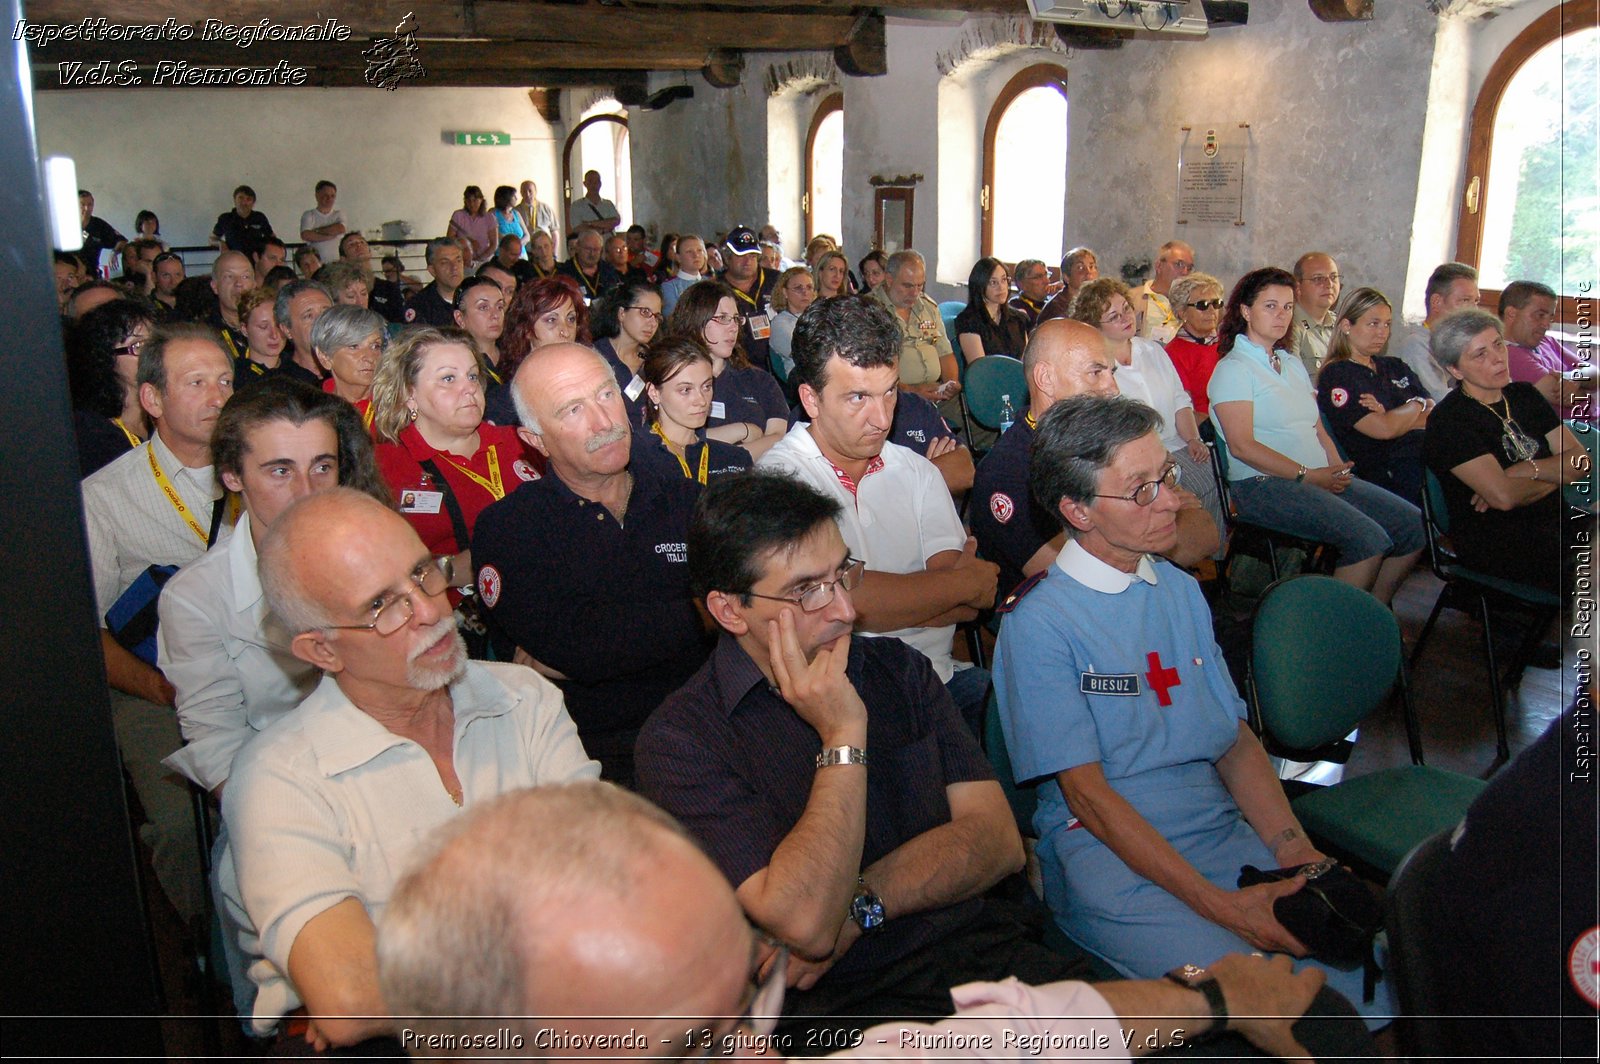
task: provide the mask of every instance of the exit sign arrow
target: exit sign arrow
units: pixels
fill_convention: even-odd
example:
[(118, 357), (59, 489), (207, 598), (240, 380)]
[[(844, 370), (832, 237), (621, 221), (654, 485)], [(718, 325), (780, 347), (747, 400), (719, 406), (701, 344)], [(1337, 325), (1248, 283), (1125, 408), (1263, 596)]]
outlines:
[(511, 142), (511, 134), (500, 132), (475, 132), (455, 132), (454, 137), (454, 144), (472, 146), (508, 146)]

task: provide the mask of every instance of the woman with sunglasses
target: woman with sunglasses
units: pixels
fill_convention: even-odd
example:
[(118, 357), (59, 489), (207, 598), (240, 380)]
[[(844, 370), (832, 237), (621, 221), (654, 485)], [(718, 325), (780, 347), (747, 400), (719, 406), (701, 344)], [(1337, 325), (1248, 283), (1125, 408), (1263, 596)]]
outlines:
[(1179, 333), (1164, 347), (1191, 401), (1202, 438), (1210, 442), (1214, 434), (1210, 421), (1207, 386), (1219, 357), (1217, 350), (1217, 331), (1225, 301), (1223, 286), (1217, 278), (1206, 273), (1194, 272), (1174, 281), (1168, 292), (1169, 301), (1180, 322)]
[(636, 427), (644, 424), (644, 403), (645, 383), (639, 376), (651, 342), (657, 334), (662, 321), (662, 298), (660, 289), (654, 284), (640, 279), (631, 279), (603, 293), (591, 308), (594, 347), (611, 365), (621, 389), (630, 424)]
[[(1073, 303), (1070, 317), (1099, 329), (1108, 352), (1117, 364), (1115, 380), (1120, 392), (1154, 409), (1162, 417), (1161, 439), (1177, 464), (1184, 489), (1197, 497), (1221, 532), (1226, 526), (1207, 447), (1200, 435), (1191, 400), (1168, 356), (1156, 341), (1136, 335), (1137, 325), (1127, 286), (1114, 278), (1098, 278), (1083, 285)], [(1222, 557), (1223, 548), (1219, 541), (1215, 557)]]
[(788, 407), (776, 379), (767, 371), (752, 367), (738, 342), (741, 322), (732, 288), (721, 281), (709, 280), (694, 284), (684, 291), (667, 322), (666, 333), (670, 336), (686, 336), (704, 345), (713, 360), (713, 396), (706, 425), (708, 437), (741, 446), (757, 460), (786, 434)]
[(66, 340), (67, 366), (79, 455), (80, 477), (86, 477), (130, 449), (138, 447), (149, 435), (145, 413), (139, 400), (136, 372), (141, 349), (155, 327), (155, 310), (143, 301), (124, 297), (96, 307), (73, 323)]
[(660, 444), (671, 456), (685, 477), (702, 485), (721, 475), (752, 469), (753, 461), (746, 449), (707, 437), (704, 429), (713, 399), (713, 360), (702, 344), (687, 336), (669, 337), (652, 346), (637, 378), (645, 384), (645, 421), (650, 439)]

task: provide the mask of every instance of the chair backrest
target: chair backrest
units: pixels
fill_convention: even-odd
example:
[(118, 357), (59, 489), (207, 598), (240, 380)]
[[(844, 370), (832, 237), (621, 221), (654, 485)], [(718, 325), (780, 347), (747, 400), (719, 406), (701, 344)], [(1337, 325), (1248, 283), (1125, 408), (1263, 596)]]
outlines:
[(1424, 480), (1422, 496), (1423, 521), (1429, 564), (1435, 575), (1442, 579), (1448, 579), (1448, 570), (1456, 561), (1453, 553), (1443, 541), (1448, 532), (1449, 521), (1447, 508), (1440, 480), (1431, 469), (1424, 468)]
[(1037, 803), (1037, 798), (1032, 788), (1021, 789), (1016, 785), (1013, 766), (1010, 760), (1000, 719), (996, 695), (992, 687), (986, 704), (984, 743), (988, 757), (1010, 805), (1020, 834), (1026, 837), (1034, 836), (1032, 819)]
[(938, 304), (939, 313), (952, 349), (960, 356), (960, 346), (955, 326), (955, 319), (965, 308), (965, 304), (958, 301), (945, 301)]
[(1020, 419), (1028, 409), (1027, 387), (1022, 362), (1007, 355), (992, 355), (977, 360), (968, 367), (964, 389), (967, 406), (974, 420), (987, 428), (999, 429), (1001, 420), (1002, 395), (1009, 395), (1014, 415)]
[(1446, 1055), (1451, 1052), (1438, 1018), (1452, 1010), (1450, 1002), (1438, 991), (1449, 984), (1452, 974), (1441, 969), (1433, 948), (1441, 933), (1433, 918), (1438, 878), (1449, 855), (1452, 827), (1423, 840), (1407, 854), (1390, 878), (1384, 902), (1390, 961), (1388, 973), (1393, 980), (1402, 1021), (1397, 1029), (1403, 1054), (1412, 1059)]
[(1292, 750), (1310, 750), (1338, 740), (1385, 701), (1401, 676), (1402, 642), (1395, 615), (1366, 592), (1326, 576), (1306, 575), (1278, 581), (1263, 592), (1252, 627), (1251, 685), (1262, 728), (1276, 742)]
[(1207, 444), (1211, 462), (1212, 471), (1222, 511), (1227, 521), (1232, 522), (1237, 516), (1232, 502), (1228, 475), (1228, 457), (1225, 445), (1219, 433), (1215, 434), (1213, 440)]

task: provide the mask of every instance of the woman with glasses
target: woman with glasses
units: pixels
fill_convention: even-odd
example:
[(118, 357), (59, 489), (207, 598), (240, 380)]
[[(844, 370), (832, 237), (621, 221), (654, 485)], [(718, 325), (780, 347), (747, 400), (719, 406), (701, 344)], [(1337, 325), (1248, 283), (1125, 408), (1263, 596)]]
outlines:
[(156, 310), (142, 301), (124, 297), (92, 309), (71, 325), (66, 344), (67, 364), (81, 477), (85, 477), (143, 442), (150, 435), (145, 413), (140, 403), (136, 378), (139, 353), (155, 327)]
[(1099, 278), (1097, 254), (1087, 247), (1079, 246), (1069, 250), (1063, 258), (1062, 263), (1063, 301), (1069, 308), (1084, 285)]
[(543, 458), (524, 443), (514, 427), (485, 424), (484, 365), (466, 336), (428, 328), (407, 329), (390, 349), (373, 384), (372, 430), (377, 440), (377, 462), (394, 500), (431, 553), (450, 557), (463, 582), (471, 579), (470, 537), (479, 513), (524, 483), (539, 479), (544, 468)]
[(1392, 308), (1385, 296), (1373, 288), (1359, 288), (1347, 294), (1335, 310), (1333, 330), (1317, 382), (1318, 408), (1343, 453), (1352, 459), (1358, 478), (1379, 485), (1419, 507), (1422, 503), (1424, 428), (1435, 405), (1411, 368), (1399, 359), (1385, 356), (1392, 325)]
[(1219, 360), (1207, 389), (1218, 434), (1230, 453), (1229, 474), (1232, 498), (1241, 519), (1331, 547), (1337, 552), (1334, 577), (1370, 592), (1386, 606), (1417, 560), (1424, 543), (1418, 507), (1381, 488), (1357, 479), (1324, 429), (1307, 370), (1294, 352), (1294, 279), (1286, 270), (1267, 266), (1244, 275), (1230, 294), (1219, 330)]
[(1563, 550), (1564, 528), (1593, 529), (1593, 516), (1572, 523), (1561, 489), (1589, 475), (1590, 457), (1571, 430), (1532, 384), (1512, 381), (1502, 323), (1494, 314), (1473, 307), (1450, 314), (1431, 330), (1431, 355), (1451, 378), (1453, 388), (1430, 415), (1422, 449), (1426, 467), (1437, 477), (1445, 501), (1452, 545), (1464, 564), (1489, 574), (1560, 593), (1564, 571), (1581, 558), (1578, 550)]
[[(1121, 393), (1154, 409), (1162, 418), (1161, 438), (1177, 465), (1184, 489), (1194, 494), (1211, 516), (1219, 533), (1227, 526), (1205, 442), (1201, 438), (1192, 403), (1169, 357), (1157, 342), (1136, 335), (1137, 324), (1126, 284), (1112, 278), (1099, 278), (1082, 285), (1072, 305), (1071, 318), (1098, 328), (1116, 365), (1115, 381)], [(1216, 557), (1221, 558), (1224, 549), (1219, 543)]]
[(671, 456), (685, 477), (703, 485), (719, 476), (751, 469), (754, 463), (748, 451), (738, 446), (706, 437), (704, 428), (713, 400), (713, 361), (702, 344), (687, 336), (675, 336), (652, 345), (637, 378), (645, 384), (645, 421), (651, 439), (659, 443)]
[(738, 342), (741, 324), (733, 289), (719, 280), (700, 281), (684, 291), (665, 326), (668, 336), (685, 336), (704, 345), (713, 360), (713, 396), (706, 425), (707, 437), (742, 447), (756, 460), (787, 433), (788, 407), (776, 379), (768, 372), (752, 367)]
[(656, 335), (663, 319), (661, 290), (653, 283), (637, 279), (630, 279), (602, 294), (592, 307), (594, 347), (611, 365), (621, 389), (630, 424), (636, 427), (643, 424), (645, 382), (640, 379), (640, 372), (652, 340)]
[[(1004, 265), (995, 257), (979, 259), (969, 274), (967, 304), (954, 320), (962, 358), (967, 365), (989, 354), (1003, 354), (1020, 360), (1027, 341), (1029, 326), (1026, 316), (1010, 305), (1010, 276)], [(1022, 397), (1014, 397), (1020, 406)]]
[(336, 305), (321, 313), (312, 328), (311, 343), (318, 362), (330, 375), (323, 382), (324, 390), (339, 396), (356, 407), (370, 424), (370, 405), (373, 380), (386, 346), (387, 330), (385, 320), (375, 312), (354, 306)]
[(1220, 281), (1212, 275), (1195, 272), (1173, 281), (1168, 294), (1169, 301), (1180, 322), (1179, 332), (1164, 348), (1190, 398), (1202, 437), (1208, 441), (1214, 437), (1210, 422), (1207, 386), (1219, 357), (1216, 347), (1217, 335), (1225, 293)]
[(795, 266), (783, 272), (774, 287), (771, 299), (771, 307), (776, 313), (772, 319), (769, 350), (773, 358), (773, 371), (786, 385), (794, 364), (790, 354), (794, 329), (801, 314), (816, 300), (816, 288), (808, 266)]

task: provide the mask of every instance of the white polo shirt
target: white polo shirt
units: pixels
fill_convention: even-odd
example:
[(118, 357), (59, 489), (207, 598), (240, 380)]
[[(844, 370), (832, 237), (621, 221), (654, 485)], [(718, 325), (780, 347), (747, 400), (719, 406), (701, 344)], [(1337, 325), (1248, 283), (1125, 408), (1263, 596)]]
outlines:
[(1115, 374), (1115, 380), (1121, 393), (1156, 410), (1164, 420), (1160, 439), (1169, 452), (1181, 450), (1186, 446), (1177, 430), (1176, 412), (1183, 409), (1192, 409), (1192, 402), (1165, 350), (1154, 341), (1141, 337), (1134, 337), (1131, 342), (1132, 352), (1130, 364), (1126, 366), (1119, 364)]
[[(809, 484), (841, 503), (840, 532), (852, 556), (864, 562), (868, 570), (898, 574), (924, 572), (928, 559), (944, 551), (964, 549), (966, 537), (949, 492), (936, 467), (918, 453), (887, 441), (857, 486), (820, 452), (806, 422), (799, 422), (757, 462), (759, 467), (780, 470)], [(955, 625), (912, 628), (883, 633), (908, 643), (929, 657), (942, 682), (948, 682), (958, 666), (951, 653)]]

